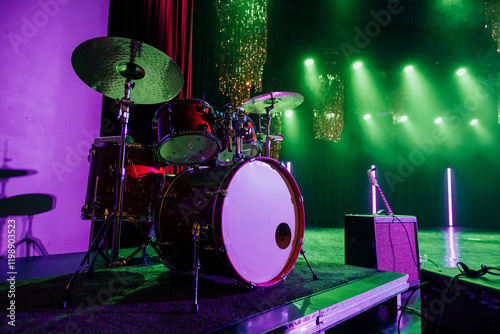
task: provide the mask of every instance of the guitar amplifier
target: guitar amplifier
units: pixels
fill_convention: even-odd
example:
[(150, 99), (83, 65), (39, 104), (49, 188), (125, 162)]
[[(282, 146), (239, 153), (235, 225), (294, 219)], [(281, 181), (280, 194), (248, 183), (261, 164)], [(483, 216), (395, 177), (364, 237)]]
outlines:
[(416, 217), (412, 216), (397, 215), (393, 216), (385, 215), (361, 215), (349, 214), (345, 216), (345, 264), (363, 267), (375, 268), (380, 270), (401, 273), (409, 275), (408, 282), (411, 287), (419, 284), (419, 255), (417, 231), (417, 222)]

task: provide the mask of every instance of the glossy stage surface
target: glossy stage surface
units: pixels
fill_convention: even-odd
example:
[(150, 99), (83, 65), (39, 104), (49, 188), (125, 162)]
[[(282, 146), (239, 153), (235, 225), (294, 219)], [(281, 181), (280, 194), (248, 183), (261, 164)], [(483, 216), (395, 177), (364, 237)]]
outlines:
[[(500, 231), (453, 228), (441, 228), (443, 229), (420, 230), (418, 234), (420, 255), (422, 268), (455, 267), (458, 261), (465, 263), (471, 269), (479, 269), (482, 264), (494, 267), (500, 266)], [(305, 300), (318, 302), (326, 300), (336, 308), (344, 309), (347, 316), (336, 322), (333, 328), (327, 329), (325, 333), (398, 333), (398, 319), (401, 313), (392, 309), (385, 303), (364, 301), (355, 295), (348, 296), (349, 290), (337, 290), (330, 294), (321, 294), (315, 298), (313, 294), (289, 305), (289, 313), (308, 306), (303, 304)], [(329, 272), (321, 271), (320, 280), (327, 275), (336, 275), (344, 263), (344, 228), (315, 228), (307, 227), (305, 234), (304, 250), (313, 267), (319, 268), (330, 264), (336, 269)], [(17, 275), (18, 281), (73, 273), (84, 254), (70, 254), (16, 259)], [(400, 328), (401, 333), (421, 333), (420, 317), (416, 314), (420, 313), (420, 290), (417, 289), (408, 302), (408, 308), (401, 317)], [(341, 286), (350, 286), (351, 290), (360, 288), (353, 283), (365, 282), (364, 289), (368, 286), (378, 286), (363, 279), (358, 279)], [(221, 328), (219, 332), (223, 333), (241, 329), (243, 325), (236, 325)], [(351, 311), (346, 305), (347, 300), (353, 303), (359, 303), (359, 312)], [(402, 304), (407, 301), (414, 288), (410, 288), (402, 294)], [(292, 273), (304, 264), (303, 256), (300, 256)], [(268, 319), (275, 319), (272, 312), (274, 308), (270, 306), (266, 312)], [(1, 270), (1, 282), (7, 282), (6, 270)], [(391, 285), (400, 279), (392, 277), (388, 279)], [(394, 291), (389, 289), (383, 299), (391, 296)], [(3, 258), (0, 263), (4, 269), (8, 263)], [(256, 320), (269, 322), (263, 318), (254, 318), (254, 324)], [(144, 265), (140, 265), (136, 273), (143, 275), (140, 268)], [(132, 262), (126, 266), (138, 266)], [(284, 332), (291, 329), (280, 328)], [(384, 289), (377, 287), (377, 292)], [(383, 278), (383, 272), (381, 276), (373, 276)], [(59, 295), (59, 288), (55, 291)], [(359, 296), (363, 295), (360, 289)]]

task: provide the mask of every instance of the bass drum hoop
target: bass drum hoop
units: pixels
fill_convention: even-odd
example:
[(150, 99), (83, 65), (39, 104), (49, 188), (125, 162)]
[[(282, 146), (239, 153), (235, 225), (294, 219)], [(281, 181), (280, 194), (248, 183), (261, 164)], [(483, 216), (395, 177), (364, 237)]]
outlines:
[[(262, 157), (258, 157), (248, 161), (244, 161), (232, 166), (213, 167), (216, 168), (227, 168), (228, 170), (219, 186), (213, 202), (211, 225), (212, 223), (211, 235), (214, 248), (218, 250), (217, 252), (220, 263), (225, 269), (227, 275), (221, 275), (230, 277), (248, 284), (260, 287), (267, 287), (278, 283), (284, 279), (293, 268), (301, 251), (303, 242), (305, 227), (305, 222), (303, 200), (298, 186), (291, 174), (278, 162), (272, 158)], [(295, 215), (295, 236), (293, 240), (292, 250), (289, 255), (286, 263), (275, 277), (269, 280), (261, 282), (254, 282), (241, 275), (236, 268), (232, 258), (224, 251), (225, 241), (222, 229), (222, 213), (214, 214), (217, 209), (224, 209), (225, 192), (229, 187), (234, 175), (246, 164), (254, 161), (261, 161), (280, 171), (280, 175), (284, 180), (293, 200)], [(185, 175), (191, 173), (192, 169), (181, 172), (171, 183), (162, 197), (167, 197)], [(159, 249), (165, 257), (167, 267), (173, 270), (188, 271), (174, 266), (171, 262), (175, 262), (165, 250), (161, 248)], [(161, 217), (164, 210), (164, 205), (165, 201), (161, 198), (159, 210), (155, 210), (159, 216), (155, 221), (158, 232), (161, 230)], [(216, 226), (220, 231), (221, 235), (216, 235)], [(222, 244), (218, 244), (217, 240), (222, 238)], [(200, 267), (203, 269), (203, 262)]]

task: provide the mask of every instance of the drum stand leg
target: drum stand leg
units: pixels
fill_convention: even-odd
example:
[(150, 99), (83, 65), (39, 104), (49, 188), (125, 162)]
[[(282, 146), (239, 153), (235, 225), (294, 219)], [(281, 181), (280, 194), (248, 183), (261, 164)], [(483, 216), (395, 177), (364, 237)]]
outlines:
[(312, 267), (307, 259), (305, 255), (305, 251), (301, 248), (300, 252), (304, 258), (306, 262), (310, 269), (313, 276), (313, 280), (319, 280), (319, 278), (314, 271)]
[[(152, 244), (152, 240), (151, 242), (148, 242), (142, 250), (142, 256), (141, 256), (143, 261), (146, 262), (148, 257), (148, 249), (150, 244)], [(154, 239), (155, 237), (154, 224), (153, 224), (148, 235), (147, 240), (149, 241)], [(153, 247), (154, 249), (154, 246)]]
[[(130, 99), (130, 90), (134, 88), (134, 84), (131, 83), (130, 77), (128, 77), (125, 83), (125, 95), (120, 102), (120, 112), (119, 117), (121, 120), (121, 137), (119, 163), (117, 171), (118, 176), (117, 179), (116, 205), (115, 210), (105, 221), (92, 243), (79, 266), (68, 283), (58, 306), (60, 308), (66, 308), (69, 304), (71, 300), (71, 289), (78, 274), (85, 270), (88, 264), (89, 256), (93, 251), (97, 251), (106, 261), (106, 266), (118, 267), (124, 264), (139, 251), (141, 247), (121, 263), (118, 262), (121, 227), (122, 220), (127, 214), (123, 212), (123, 195), (125, 188), (125, 182), (126, 172), (125, 168), (126, 150), (126, 139), (129, 115), (129, 106), (133, 103)], [(102, 251), (101, 246), (112, 221), (114, 221), (113, 228), (113, 235), (111, 253), (111, 259)], [(161, 254), (150, 238), (137, 223), (134, 219), (132, 220), (141, 233), (147, 240), (143, 245), (151, 244), (157, 253), (161, 256)], [(93, 265), (97, 257), (96, 254), (89, 267), (93, 273)]]
[(193, 271), (194, 269), (194, 301), (191, 307), (191, 312), (196, 314), (199, 310), (198, 299), (198, 283), (200, 265), (199, 256), (199, 247), (200, 231), (201, 227), (199, 222), (195, 222), (192, 229), (194, 248)]
[(137, 220), (130, 217), (129, 219), (131, 220), (139, 231), (142, 236), (145, 240), (145, 242), (125, 259), (119, 263), (120, 266), (124, 265), (131, 259), (140, 251), (143, 250), (142, 258), (145, 262), (147, 258), (147, 248), (151, 245), (160, 258), (161, 262), (165, 264), (165, 262), (163, 259), (163, 255), (157, 247), (154, 241), (153, 242), (154, 236), (154, 225), (147, 235), (144, 229), (138, 224)]
[(92, 252), (96, 252), (103, 257), (107, 266), (111, 261), (108, 256), (102, 251), (101, 247), (105, 236), (112, 220), (114, 218), (112, 213), (106, 220), (101, 227), (96, 236), (93, 240), (89, 248), (79, 266), (72, 276), (65, 289), (58, 305), (58, 308), (62, 309), (68, 307), (71, 301), (71, 289), (74, 285), (74, 282), (80, 273), (84, 271), (87, 267), (92, 268), (97, 257), (97, 253), (92, 261), (88, 262)]

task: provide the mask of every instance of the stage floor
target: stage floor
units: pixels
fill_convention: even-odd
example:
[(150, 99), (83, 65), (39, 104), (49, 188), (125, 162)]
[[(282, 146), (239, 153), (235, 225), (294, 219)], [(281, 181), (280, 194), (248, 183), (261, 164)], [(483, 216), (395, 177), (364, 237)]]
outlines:
[[(408, 288), (405, 275), (376, 271), (362, 277), (349, 276), (355, 273), (357, 268), (343, 265), (343, 229), (321, 229), (307, 228), (304, 247), (310, 262), (320, 277), (320, 285), (309, 291), (305, 290), (300, 294), (289, 294), (286, 300), (282, 297), (281, 282), (271, 291), (268, 287), (247, 292), (225, 282), (203, 277), (200, 287), (200, 313), (209, 308), (207, 303), (221, 306), (217, 313), (227, 312), (227, 305), (221, 302), (239, 296), (250, 296), (258, 292), (250, 304), (257, 307), (256, 312), (245, 314), (239, 308), (240, 318), (208, 324), (200, 330), (189, 330), (180, 323), (176, 328), (178, 333), (197, 332), (241, 333), (282, 332), (301, 332), (314, 333), (326, 330), (326, 333), (397, 333), (396, 323), (399, 313), (389, 309), (384, 301), (403, 292), (403, 303), (410, 294), (404, 291)], [(164, 287), (165, 282), (172, 283), (167, 270), (152, 259), (149, 265), (158, 271), (149, 274), (158, 276), (153, 286), (144, 271), (148, 266), (133, 261), (125, 268), (119, 268), (131, 274), (136, 280), (120, 292), (123, 296), (110, 303), (99, 304), (99, 313), (93, 313), (96, 320), (103, 321), (100, 314), (109, 314), (117, 304), (122, 313), (123, 326), (130, 326), (128, 319), (134, 312), (148, 314), (148, 318), (172, 316), (177, 319), (190, 320), (193, 315), (188, 313), (192, 285), (189, 276), (176, 289), (186, 290), (180, 295), (174, 296), (170, 310), (161, 299), (173, 298), (164, 291), (155, 291)], [(455, 228), (437, 230), (419, 230), (420, 253), (426, 266), (453, 267), (458, 260), (464, 262), (471, 268), (477, 269), (483, 262), (491, 266), (500, 264), (500, 233), (496, 231), (485, 231)], [(17, 259), (18, 280), (38, 278), (36, 293), (25, 298), (44, 299), (36, 303), (19, 300), (18, 323), (31, 324), (27, 327), (34, 332), (41, 332), (42, 327), (33, 327), (34, 322), (50, 321), (50, 326), (44, 329), (54, 330), (59, 327), (51, 320), (69, 316), (74, 310), (60, 311), (47, 304), (46, 291), (50, 290), (53, 295), (47, 298), (55, 302), (60, 296), (70, 276), (55, 278), (51, 276), (71, 274), (83, 257), (83, 253)], [(101, 279), (94, 279), (91, 287), (85, 287), (88, 283), (80, 276), (75, 288), (73, 303), (80, 308), (76, 313), (89, 314), (82, 309), (82, 300), (87, 302), (90, 296), (97, 296), (104, 283), (107, 287), (117, 269), (104, 269)], [(410, 312), (405, 312), (401, 324), (402, 333), (420, 333), (420, 318)], [(307, 284), (314, 284), (304, 259), (300, 257), (290, 275), (291, 279), (294, 275)], [(413, 309), (420, 310), (419, 294), (418, 290), (412, 297), (409, 304)], [(325, 281), (326, 276), (344, 276), (346, 282), (338, 281), (329, 286)], [(223, 295), (218, 296), (214, 289), (222, 286)], [(150, 325), (145, 324), (143, 333), (152, 332)], [(285, 282), (290, 285), (284, 289), (297, 290), (292, 282)], [(83, 327), (94, 332), (99, 332), (99, 327)], [(1, 282), (6, 280), (6, 270), (2, 270)], [(3, 285), (1, 300), (5, 299), (5, 289)], [(134, 294), (127, 296), (127, 289), (134, 290)], [(23, 283), (19, 282), (19, 291), (23, 290)], [(7, 264), (0, 260), (0, 264), (4, 269)], [(134, 319), (143, 321), (144, 315)], [(22, 317), (31, 317), (22, 322)], [(138, 290), (137, 282), (143, 287)], [(156, 307), (155, 311), (147, 305)], [(264, 295), (267, 289), (270, 295)]]

